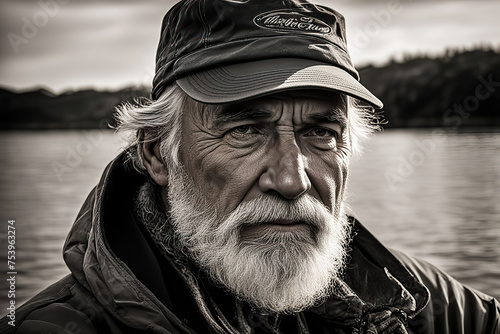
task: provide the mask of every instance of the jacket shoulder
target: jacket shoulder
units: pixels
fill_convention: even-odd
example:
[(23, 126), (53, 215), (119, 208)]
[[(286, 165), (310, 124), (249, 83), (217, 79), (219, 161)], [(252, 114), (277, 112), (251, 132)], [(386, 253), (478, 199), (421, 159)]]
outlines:
[(28, 301), (20, 307), (16, 309), (14, 313), (10, 316), (8, 315), (0, 320), (0, 333), (15, 333), (21, 324), (28, 316), (32, 311), (58, 301), (68, 298), (71, 294), (70, 289), (76, 282), (70, 274), (59, 281), (53, 284)]
[(500, 333), (500, 303), (492, 297), (460, 283), (452, 277), (425, 261), (410, 256), (398, 251), (390, 250), (394, 255), (420, 282), (426, 286), (430, 293), (431, 299), (429, 303), (420, 314), (410, 321), (410, 327), (417, 333)]
[(18, 329), (17, 333), (21, 334), (56, 333), (66, 334), (71, 333), (87, 333), (92, 334), (97, 332), (87, 316), (81, 311), (66, 303), (54, 303), (32, 311), (21, 324)]
[(16, 310), (13, 320), (6, 316), (0, 321), (0, 333), (19, 333), (24, 334), (39, 333), (100, 333), (104, 332), (109, 333), (122, 333), (127, 331), (120, 329), (115, 321), (104, 309), (92, 295), (74, 279), (72, 275), (69, 275), (50, 286), (28, 301)]

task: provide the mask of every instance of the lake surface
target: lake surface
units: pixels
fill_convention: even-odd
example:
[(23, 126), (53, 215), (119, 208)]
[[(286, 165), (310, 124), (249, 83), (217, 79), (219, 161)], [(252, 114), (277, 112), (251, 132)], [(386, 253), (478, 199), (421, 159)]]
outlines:
[[(464, 283), (496, 297), (500, 297), (500, 129), (444, 133), (431, 129), (421, 130), (388, 130), (375, 136), (366, 148), (363, 156), (354, 162), (351, 178), (348, 188), (350, 205), (360, 221), (388, 246), (422, 258), (440, 267)], [(18, 305), (69, 272), (62, 259), (62, 247), (66, 236), (87, 194), (98, 181), (105, 165), (122, 150), (123, 142), (109, 130), (68, 130), (64, 131), (18, 131), (0, 132), (1, 177), (0, 182), (0, 259), (0, 306), (2, 310), (8, 301), (6, 297), (7, 220), (16, 219), (16, 301)]]

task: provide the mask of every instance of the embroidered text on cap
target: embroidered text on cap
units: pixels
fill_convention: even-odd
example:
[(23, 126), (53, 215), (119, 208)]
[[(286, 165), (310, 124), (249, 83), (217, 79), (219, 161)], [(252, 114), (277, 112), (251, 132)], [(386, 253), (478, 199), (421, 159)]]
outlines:
[(297, 31), (311, 33), (329, 34), (331, 31), (331, 27), (324, 22), (316, 18), (304, 14), (297, 11), (272, 11), (257, 15), (254, 19), (254, 23), (258, 26), (264, 28), (291, 31)]

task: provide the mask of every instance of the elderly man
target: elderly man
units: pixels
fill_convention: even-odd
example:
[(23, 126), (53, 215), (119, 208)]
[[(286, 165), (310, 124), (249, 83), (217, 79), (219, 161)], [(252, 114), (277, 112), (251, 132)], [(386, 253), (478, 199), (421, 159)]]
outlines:
[(63, 256), (72, 273), (37, 296), (16, 312), (17, 327), (4, 326), (1, 330), (23, 333), (461, 333), (499, 333), (499, 304), (492, 298), (464, 286), (428, 264), (385, 248), (348, 212), (343, 198), (352, 156), (360, 150), (361, 143), (377, 126), (373, 111), (383, 104), (358, 82), (358, 75), (347, 54), (344, 19), (337, 11), (298, 0), (190, 0), (177, 3), (164, 18), (151, 102), (141, 106), (124, 105), (118, 112), (119, 128), (135, 132), (130, 147), (108, 166), (100, 182), (87, 199), (67, 239)]

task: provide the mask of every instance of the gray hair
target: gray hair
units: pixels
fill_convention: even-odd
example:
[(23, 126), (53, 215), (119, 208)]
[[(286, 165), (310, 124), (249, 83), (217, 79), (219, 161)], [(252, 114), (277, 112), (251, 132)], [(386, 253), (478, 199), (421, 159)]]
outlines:
[[(141, 103), (136, 100), (136, 104), (126, 103), (116, 107), (117, 131), (122, 133), (133, 132), (128, 138), (129, 147), (136, 147), (136, 154), (130, 156), (133, 167), (141, 172), (145, 172), (141, 157), (141, 143), (159, 141), (161, 154), (167, 165), (180, 166), (180, 152), (183, 111), (189, 108), (202, 111), (208, 106), (194, 101), (175, 83), (166, 88), (162, 95), (156, 101), (148, 100)], [(374, 112), (372, 107), (348, 95), (347, 101), (348, 109), (348, 124), (352, 147), (353, 157), (361, 154), (363, 145), (371, 136), (375, 132), (381, 130), (382, 120), (381, 115)]]
[(116, 108), (115, 118), (117, 119), (116, 131), (127, 135), (128, 147), (134, 149), (129, 157), (133, 167), (140, 172), (146, 172), (141, 157), (142, 143), (159, 141), (161, 154), (166, 163), (176, 166), (180, 165), (180, 151), (182, 124), (182, 118), (183, 110), (191, 104), (196, 105), (180, 88), (176, 83), (166, 88), (162, 95), (156, 100), (135, 101), (135, 104), (125, 103)]

